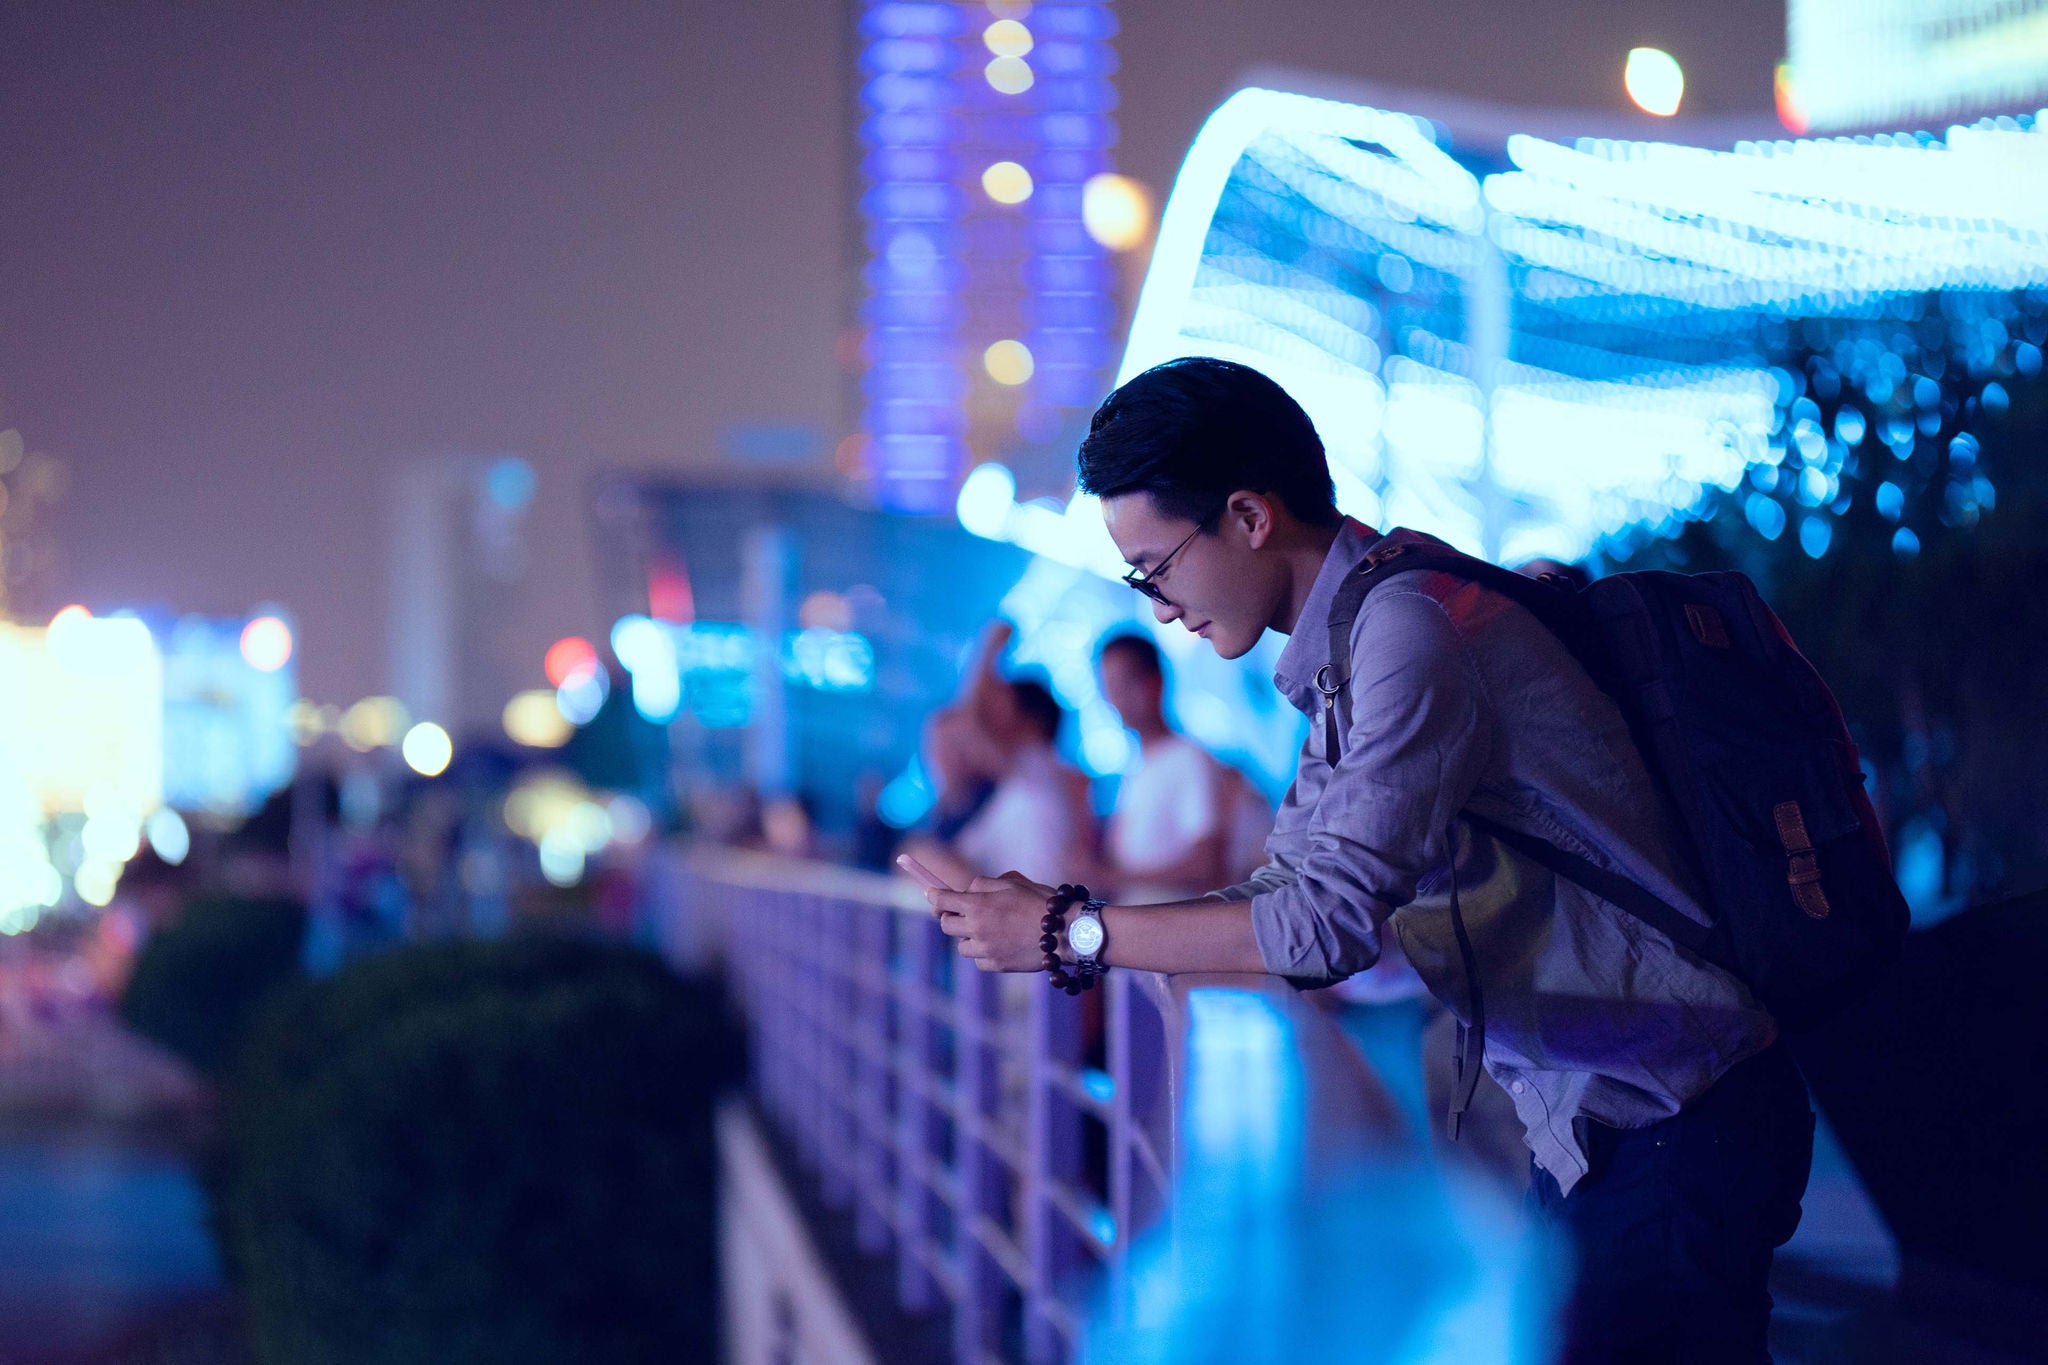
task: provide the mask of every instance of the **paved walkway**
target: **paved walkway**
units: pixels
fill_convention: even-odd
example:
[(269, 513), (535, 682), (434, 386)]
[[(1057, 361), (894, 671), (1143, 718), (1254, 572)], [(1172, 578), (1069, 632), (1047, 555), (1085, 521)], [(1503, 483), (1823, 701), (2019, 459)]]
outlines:
[(34, 1365), (96, 1351), (156, 1316), (219, 1292), (221, 1280), (198, 1189), (179, 1154), (129, 1133), (90, 1128), (50, 1126), (0, 1135), (0, 1365)]
[(221, 1277), (204, 1220), (203, 1200), (174, 1137), (189, 1130), (201, 1089), (182, 1064), (124, 1029), (75, 960), (37, 952), (18, 941), (0, 959), (0, 1365), (86, 1360), (154, 1318), (220, 1295)]

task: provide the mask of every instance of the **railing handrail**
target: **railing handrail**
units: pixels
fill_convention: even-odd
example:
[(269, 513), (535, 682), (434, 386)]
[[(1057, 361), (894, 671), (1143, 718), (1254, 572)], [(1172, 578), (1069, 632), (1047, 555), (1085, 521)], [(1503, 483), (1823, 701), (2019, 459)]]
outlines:
[(901, 877), (810, 859), (713, 844), (688, 845), (685, 854), (687, 866), (709, 880), (756, 890), (825, 897), (928, 916), (932, 913), (919, 888)]
[(1188, 1073), (1186, 1049), (1197, 1012), (1194, 1002), (1206, 993), (1224, 991), (1255, 996), (1288, 1028), (1296, 1056), (1307, 1081), (1303, 1096), (1309, 1108), (1303, 1127), (1309, 1166), (1337, 1168), (1357, 1158), (1362, 1147), (1407, 1140), (1406, 1122), (1382, 1082), (1320, 1004), (1284, 978), (1262, 973), (1139, 973), (1139, 979), (1161, 1013), (1169, 1048), (1167, 1073), (1174, 1090), (1169, 1111), (1178, 1155), (1184, 1081)]
[[(1127, 1304), (1126, 1253), (1133, 1233), (1151, 1224), (1179, 1225), (1171, 1200), (1177, 1175), (1222, 1152), (1253, 1150), (1296, 1179), (1414, 1142), (1385, 1089), (1326, 1012), (1284, 979), (1265, 975), (1108, 973), (1099, 1017), (1034, 979), (988, 975), (955, 955), (917, 888), (903, 879), (757, 852), (701, 847), (685, 851), (685, 912), (717, 920), (751, 1035), (755, 1101), (820, 1181), (823, 1203), (850, 1213), (861, 1249), (895, 1256), (900, 1305), (913, 1313), (950, 1307), (959, 1362), (1000, 1360), (1002, 1304), (1022, 1300), (1024, 1357), (1051, 1365), (1076, 1354), (1090, 1272), (1107, 1271), (1111, 1303)], [(1108, 1170), (1089, 1166), (1088, 1122), (1104, 1125)], [(1100, 1019), (1103, 1067), (1090, 1066), (1088, 1018)]]

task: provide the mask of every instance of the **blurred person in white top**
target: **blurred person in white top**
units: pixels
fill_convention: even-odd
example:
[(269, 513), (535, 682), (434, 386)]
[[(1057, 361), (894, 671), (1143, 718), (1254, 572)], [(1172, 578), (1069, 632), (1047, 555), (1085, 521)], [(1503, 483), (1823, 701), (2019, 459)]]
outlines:
[(1157, 645), (1143, 635), (1118, 633), (1104, 643), (1097, 658), (1103, 693), (1139, 741), (1140, 753), (1124, 772), (1109, 827), (1105, 853), (1116, 894), (1133, 903), (1176, 901), (1215, 886), (1232, 884), (1264, 861), (1264, 840), (1272, 825), (1272, 809), (1244, 775), (1171, 727), (1164, 710), (1165, 671)]
[(1034, 679), (1011, 679), (991, 692), (985, 712), (989, 734), (1004, 755), (1001, 774), (986, 804), (954, 839), (953, 850), (974, 874), (995, 877), (1013, 869), (1050, 884), (1087, 881), (1097, 870), (1097, 832), (1085, 775), (1059, 757), (1055, 748), (1066, 714), (1046, 685)]
[(1004, 678), (998, 663), (1013, 634), (1008, 622), (996, 621), (985, 631), (956, 700), (928, 719), (925, 736), (926, 761), (941, 789), (931, 825), (901, 846), (952, 886), (965, 887), (975, 876), (997, 876), (1014, 869), (1052, 884), (1086, 881), (1099, 874), (1098, 834), (1085, 775), (1059, 758), (1055, 746), (1066, 714), (1047, 687), (1037, 680)]

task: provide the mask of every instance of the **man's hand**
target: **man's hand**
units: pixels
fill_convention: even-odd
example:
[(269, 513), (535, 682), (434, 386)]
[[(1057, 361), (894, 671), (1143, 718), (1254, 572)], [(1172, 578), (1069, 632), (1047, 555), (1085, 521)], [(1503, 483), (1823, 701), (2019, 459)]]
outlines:
[(1027, 972), (1043, 969), (1042, 922), (1053, 888), (1030, 881), (1019, 873), (1009, 872), (998, 878), (974, 877), (966, 891), (926, 890), (926, 898), (938, 915), (941, 930), (956, 941), (959, 952), (985, 971)]

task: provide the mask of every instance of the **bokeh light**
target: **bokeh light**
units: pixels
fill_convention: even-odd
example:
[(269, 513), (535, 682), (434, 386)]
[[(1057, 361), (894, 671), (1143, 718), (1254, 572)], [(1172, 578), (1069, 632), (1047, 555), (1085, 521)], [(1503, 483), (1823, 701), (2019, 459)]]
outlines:
[(79, 833), (79, 845), (85, 860), (118, 867), (133, 858), (139, 851), (143, 835), (143, 821), (110, 788), (100, 787), (87, 792), (85, 801), (87, 818)]
[(588, 640), (578, 636), (570, 636), (557, 640), (546, 652), (543, 662), (544, 673), (551, 686), (560, 689), (582, 673), (598, 670), (598, 658), (595, 648)]
[(1644, 111), (1657, 116), (1672, 116), (1678, 112), (1684, 92), (1683, 70), (1672, 54), (1656, 48), (1640, 47), (1628, 52), (1624, 72), (1624, 84), (1630, 99)]
[(150, 815), (144, 828), (151, 849), (166, 865), (177, 866), (182, 864), (190, 852), (191, 840), (188, 826), (176, 810), (167, 806), (159, 808)]
[(240, 635), (240, 652), (250, 666), (262, 672), (276, 672), (290, 660), (294, 647), (293, 634), (286, 622), (274, 615), (262, 615), (249, 621)]
[(1031, 198), (1034, 186), (1030, 171), (1015, 161), (1004, 160), (993, 163), (982, 172), (981, 182), (984, 190), (991, 200), (1004, 205), (1017, 205)]
[(1101, 173), (1090, 178), (1084, 185), (1082, 208), (1084, 227), (1095, 241), (1111, 250), (1126, 251), (1143, 245), (1150, 237), (1154, 219), (1152, 199), (1144, 185), (1130, 177), (1114, 173)]
[(1014, 475), (1003, 464), (990, 462), (979, 465), (963, 481), (956, 503), (956, 512), (963, 527), (973, 534), (989, 538), (1003, 537), (1014, 502), (1016, 490)]
[(363, 698), (347, 709), (340, 718), (338, 729), (344, 741), (357, 752), (366, 752), (398, 743), (410, 724), (410, 715), (401, 702), (389, 696)]
[(80, 866), (73, 878), (74, 888), (81, 900), (92, 906), (103, 908), (110, 904), (116, 892), (119, 876), (118, 868), (103, 862), (89, 861)]
[(548, 882), (557, 887), (566, 888), (576, 885), (582, 878), (585, 869), (586, 851), (574, 834), (565, 827), (559, 827), (542, 836), (538, 845), (538, 854), (541, 871)]
[(453, 758), (452, 740), (444, 728), (434, 722), (422, 722), (410, 728), (406, 733), (401, 746), (401, 754), (408, 766), (421, 776), (434, 777), (445, 771)]
[(605, 805), (610, 824), (613, 842), (626, 845), (638, 844), (646, 839), (653, 831), (653, 817), (645, 803), (632, 795), (620, 793), (612, 796)]
[(292, 703), (286, 714), (286, 724), (290, 731), (294, 744), (300, 747), (308, 747), (317, 742), (329, 727), (329, 719), (322, 714), (322, 708), (313, 702), (303, 698)]
[(516, 694), (503, 708), (502, 723), (507, 736), (515, 743), (531, 748), (554, 749), (566, 744), (575, 728), (561, 713), (553, 689), (533, 689)]
[(604, 669), (594, 667), (573, 673), (555, 692), (556, 705), (563, 719), (573, 725), (587, 724), (597, 716), (610, 693), (610, 680)]
[(1005, 339), (992, 343), (983, 354), (984, 369), (992, 380), (1006, 386), (1018, 386), (1030, 381), (1036, 367), (1031, 351), (1019, 340)]
[(988, 84), (999, 93), (1007, 95), (1017, 95), (1029, 90), (1034, 83), (1035, 77), (1028, 63), (1018, 56), (997, 56), (988, 63), (984, 72)]
[(1002, 18), (991, 24), (984, 30), (983, 41), (988, 50), (997, 57), (1022, 58), (1033, 50), (1034, 40), (1028, 28), (1016, 18)]

